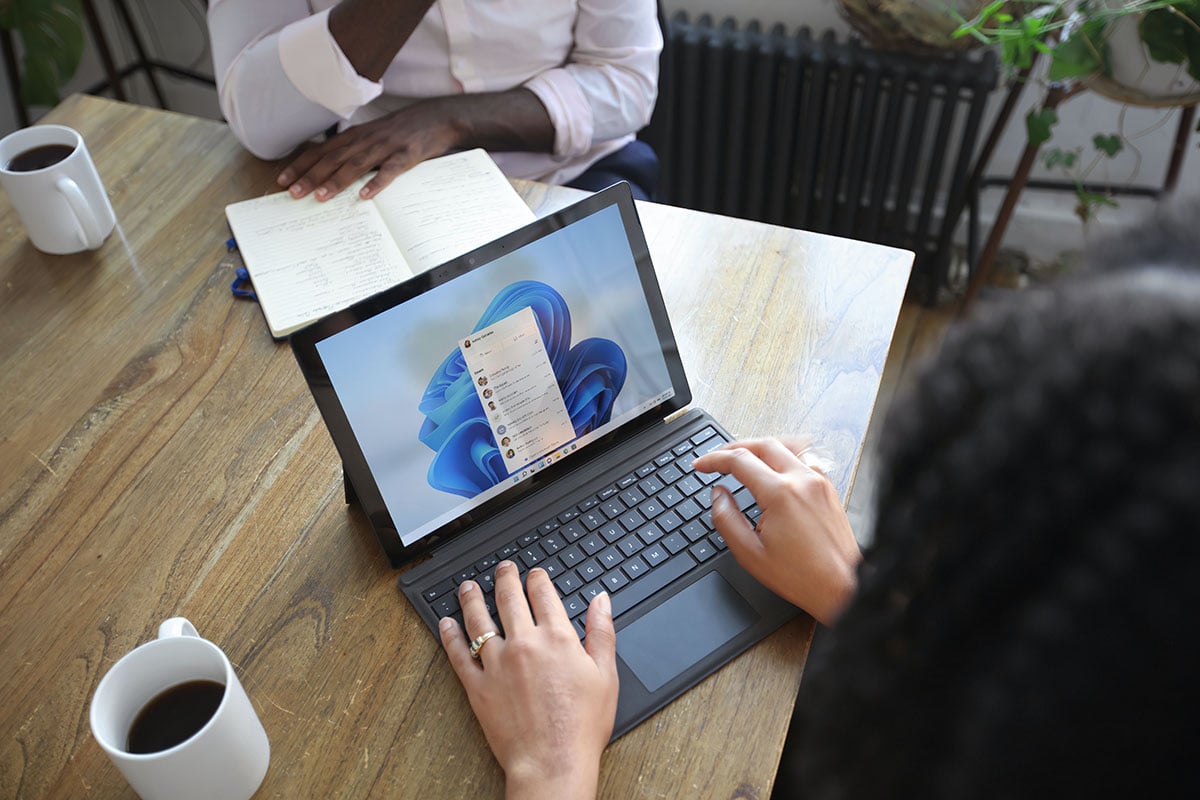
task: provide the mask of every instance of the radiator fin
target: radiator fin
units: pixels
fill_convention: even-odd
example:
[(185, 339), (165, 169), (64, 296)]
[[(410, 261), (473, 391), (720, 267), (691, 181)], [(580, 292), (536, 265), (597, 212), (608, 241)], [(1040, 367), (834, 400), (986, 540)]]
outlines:
[(951, 236), (966, 201), (967, 181), (987, 96), (997, 83), (996, 57), (990, 52), (934, 59), (873, 51), (856, 41), (840, 41), (832, 31), (816, 37), (806, 27), (790, 34), (779, 24), (764, 32), (757, 21), (740, 27), (730, 18), (717, 25), (708, 14), (693, 21), (680, 11), (667, 24), (659, 103), (650, 127), (643, 134), (657, 149), (663, 165), (659, 199), (675, 205), (897, 246), (915, 251), (914, 282), (921, 297), (930, 302), (946, 280)]

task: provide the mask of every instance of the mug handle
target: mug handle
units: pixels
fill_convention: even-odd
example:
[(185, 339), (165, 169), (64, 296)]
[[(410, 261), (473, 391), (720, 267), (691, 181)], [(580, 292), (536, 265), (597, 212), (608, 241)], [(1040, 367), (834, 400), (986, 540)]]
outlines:
[(158, 639), (180, 636), (188, 636), (200, 638), (196, 629), (190, 621), (183, 617), (173, 617), (160, 624), (158, 631)]
[(56, 183), (56, 187), (64, 196), (80, 224), (84, 234), (84, 242), (87, 249), (94, 250), (100, 247), (104, 240), (98, 220), (75, 182), (68, 177), (60, 177)]

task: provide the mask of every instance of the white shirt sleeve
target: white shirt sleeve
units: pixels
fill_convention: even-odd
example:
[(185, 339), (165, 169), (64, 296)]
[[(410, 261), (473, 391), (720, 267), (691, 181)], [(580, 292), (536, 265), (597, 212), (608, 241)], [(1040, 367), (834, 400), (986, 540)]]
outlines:
[(358, 108), (379, 96), (382, 86), (359, 76), (328, 32), (327, 11), (313, 15), (306, 0), (211, 0), (208, 21), (220, 107), (233, 132), (252, 154), (265, 159), (276, 159), (353, 113)]
[(573, 47), (566, 64), (533, 77), (525, 84), (544, 104), (556, 129), (554, 152), (555, 159), (577, 158), (599, 142), (630, 136), (648, 123), (657, 99), (658, 60), (663, 43), (654, 0), (580, 0)]

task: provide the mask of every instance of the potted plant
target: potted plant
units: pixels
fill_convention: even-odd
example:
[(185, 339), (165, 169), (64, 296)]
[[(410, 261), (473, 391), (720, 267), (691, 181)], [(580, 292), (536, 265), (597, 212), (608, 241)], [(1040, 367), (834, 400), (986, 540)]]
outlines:
[[(1056, 0), (1050, 3), (1022, 0), (994, 0), (972, 19), (961, 23), (954, 36), (970, 36), (983, 43), (999, 46), (1002, 60), (1012, 71), (1026, 75), (1039, 54), (1050, 59), (1045, 79), (1052, 84), (1071, 84), (1064, 97), (1088, 88), (1124, 103), (1162, 107), (1191, 105), (1200, 102), (1200, 0)], [(1099, 205), (1117, 205), (1109, 196), (1085, 190), (1083, 180), (1090, 167), (1084, 168), (1082, 151), (1057, 149), (1046, 150), (1041, 157), (1048, 168), (1065, 172), (1074, 180), (1079, 198), (1077, 213), (1086, 223)], [(1053, 107), (1044, 107), (1026, 116), (1028, 141), (1036, 147), (1049, 140), (1058, 115)], [(1091, 166), (1101, 158), (1114, 156), (1125, 147), (1121, 133), (1103, 132), (1092, 137), (1095, 154)]]
[[(77, 71), (84, 48), (85, 38), (80, 0), (0, 0), (0, 29), (3, 33), (7, 68), (19, 72), (20, 99), (25, 106), (52, 106), (58, 102), (60, 89)], [(14, 38), (19, 44), (22, 58), (18, 68), (12, 46)]]

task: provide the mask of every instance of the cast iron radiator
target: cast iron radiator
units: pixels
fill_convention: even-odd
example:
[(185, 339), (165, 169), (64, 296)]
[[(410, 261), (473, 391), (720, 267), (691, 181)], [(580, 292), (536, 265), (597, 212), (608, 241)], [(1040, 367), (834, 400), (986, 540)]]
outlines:
[(953, 231), (967, 200), (972, 158), (987, 95), (997, 84), (997, 63), (993, 53), (936, 59), (873, 51), (855, 41), (838, 41), (832, 31), (816, 39), (807, 28), (790, 35), (780, 24), (764, 32), (757, 21), (739, 29), (732, 19), (715, 26), (707, 14), (692, 22), (682, 11), (667, 22), (658, 107), (643, 137), (657, 149), (663, 167), (657, 200), (675, 205), (897, 246), (916, 252), (911, 288), (924, 303), (933, 302), (948, 276)]

